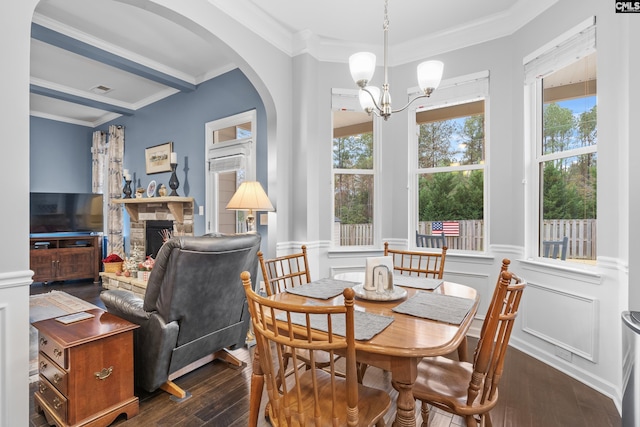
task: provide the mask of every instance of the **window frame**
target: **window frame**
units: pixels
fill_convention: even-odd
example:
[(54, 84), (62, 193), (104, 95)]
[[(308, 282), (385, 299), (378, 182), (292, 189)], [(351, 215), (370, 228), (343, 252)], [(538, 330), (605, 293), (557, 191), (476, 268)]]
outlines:
[[(484, 243), (482, 251), (466, 251), (449, 249), (448, 252), (483, 255), (488, 252), (489, 223), (488, 219), (489, 213), (489, 185), (490, 143), (490, 119), (489, 70), (461, 76), (441, 81), (440, 87), (430, 97), (410, 107), (408, 116), (409, 142), (408, 167), (409, 211), (408, 226), (409, 248), (418, 250), (414, 236), (419, 220), (419, 176), (426, 173), (459, 172), (478, 170), (483, 170), (483, 227)], [(464, 165), (429, 168), (420, 168), (418, 160), (418, 142), (419, 138), (416, 115), (420, 112), (469, 103), (477, 101), (484, 101), (484, 164)], [(418, 88), (413, 88), (408, 91), (409, 100), (418, 95)]]
[(347, 89), (332, 89), (331, 122), (331, 142), (329, 146), (331, 166), (331, 193), (330, 228), (332, 231), (335, 224), (335, 178), (337, 174), (365, 175), (369, 175), (373, 176), (373, 217), (372, 225), (373, 229), (373, 240), (371, 245), (354, 245), (342, 246), (336, 243), (332, 236), (330, 245), (332, 251), (351, 250), (358, 250), (375, 249), (380, 247), (382, 242), (381, 231), (381, 226), (380, 183), (379, 183), (381, 167), (381, 119), (372, 113), (372, 123), (373, 143), (372, 152), (373, 158), (372, 169), (345, 169), (333, 167), (333, 136), (334, 122), (333, 113), (337, 111), (356, 112), (362, 112), (359, 100), (359, 90)]
[[(543, 111), (544, 107), (543, 80), (554, 72), (564, 68), (597, 51), (595, 44), (595, 18), (591, 17), (524, 58), (524, 118), (525, 170), (525, 225), (524, 236), (525, 240), (524, 255), (527, 260), (576, 269), (588, 270), (596, 267), (594, 266), (573, 262), (569, 264), (563, 261), (541, 257), (542, 248), (543, 196), (541, 167), (545, 162), (584, 155), (598, 152), (598, 144), (575, 148), (570, 150), (543, 154)], [(539, 65), (535, 66), (535, 61), (540, 61)], [(595, 261), (597, 267), (597, 248)]]

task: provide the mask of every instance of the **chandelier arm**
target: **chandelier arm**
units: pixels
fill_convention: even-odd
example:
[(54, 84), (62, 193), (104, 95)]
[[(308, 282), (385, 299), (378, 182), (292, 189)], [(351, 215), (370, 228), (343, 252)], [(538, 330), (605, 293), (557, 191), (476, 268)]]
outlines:
[(430, 96), (425, 94), (424, 94), (422, 95), (416, 96), (416, 97), (412, 99), (405, 105), (401, 108), (394, 110), (391, 111), (391, 113), (395, 113), (400, 112), (406, 109), (415, 101), (422, 98), (426, 98)]
[[(374, 104), (376, 110), (382, 112), (382, 109), (376, 100), (373, 94), (367, 89), (363, 87), (361, 90), (369, 94)], [(374, 111), (376, 111), (375, 110), (371, 110)]]

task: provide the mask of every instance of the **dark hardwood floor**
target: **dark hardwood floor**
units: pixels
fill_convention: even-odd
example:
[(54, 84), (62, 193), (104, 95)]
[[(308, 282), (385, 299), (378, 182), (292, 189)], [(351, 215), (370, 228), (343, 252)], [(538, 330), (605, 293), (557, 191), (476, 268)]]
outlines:
[[(500, 384), (500, 396), (498, 405), (491, 413), (493, 426), (524, 427), (616, 427), (621, 426), (621, 419), (612, 400), (566, 375), (511, 347), (506, 357), (504, 376)], [(134, 426), (246, 426), (248, 418), (252, 350), (244, 348), (231, 352), (247, 364), (243, 368), (233, 369), (223, 362), (216, 361), (200, 368), (176, 380), (177, 384), (191, 393), (192, 397), (180, 403), (172, 401), (167, 393), (160, 391), (153, 392), (135, 391), (140, 400), (140, 413), (128, 421), (122, 415), (112, 425), (125, 427)], [(52, 290), (62, 290), (103, 308), (99, 296), (101, 285), (77, 282), (49, 285), (35, 284), (31, 286), (31, 295)], [(376, 368), (369, 368), (365, 377), (365, 383), (388, 391), (395, 398), (396, 392), (390, 387), (390, 374)], [(465, 422), (460, 418), (441, 412), (435, 412), (429, 427), (462, 426)], [(47, 424), (42, 414), (36, 413), (31, 396), (30, 413), (30, 426), (43, 426)], [(385, 418), (388, 426), (392, 425), (394, 413), (390, 412)], [(260, 417), (259, 426), (269, 426), (264, 418)], [(472, 349), (476, 340), (471, 338), (468, 343)], [(30, 387), (30, 397), (35, 390), (34, 382)], [(263, 393), (262, 408), (266, 403), (266, 393)], [(418, 410), (417, 419), (421, 419)]]

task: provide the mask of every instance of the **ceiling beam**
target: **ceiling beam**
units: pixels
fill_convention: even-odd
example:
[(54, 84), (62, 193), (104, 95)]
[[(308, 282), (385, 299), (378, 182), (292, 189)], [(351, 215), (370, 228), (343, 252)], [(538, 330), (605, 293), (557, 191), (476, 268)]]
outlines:
[(142, 77), (155, 82), (174, 88), (183, 92), (190, 92), (196, 90), (196, 85), (130, 60), (94, 46), (32, 22), (31, 33), (32, 38), (102, 63)]
[(30, 84), (30, 92), (34, 94), (45, 96), (73, 103), (99, 109), (106, 111), (128, 116), (132, 116), (134, 114), (135, 110), (91, 99), (61, 91), (33, 84)]

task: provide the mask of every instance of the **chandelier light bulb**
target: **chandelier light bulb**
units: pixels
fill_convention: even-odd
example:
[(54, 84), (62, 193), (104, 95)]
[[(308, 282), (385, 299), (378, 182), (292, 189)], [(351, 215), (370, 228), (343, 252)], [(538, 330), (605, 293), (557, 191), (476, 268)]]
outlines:
[(419, 87), (428, 97), (439, 85), (442, 77), (444, 65), (441, 61), (432, 60), (420, 63), (417, 68), (417, 75)]
[[(372, 111), (376, 108), (376, 103), (380, 104), (380, 88), (373, 86), (367, 86), (359, 91), (359, 99), (361, 107), (368, 113)], [(367, 91), (363, 90), (366, 89)], [(369, 91), (369, 93), (366, 92)]]
[(362, 88), (366, 86), (373, 76), (375, 70), (376, 58), (375, 54), (368, 52), (359, 52), (349, 56), (349, 65), (351, 74), (354, 81), (358, 86)]

